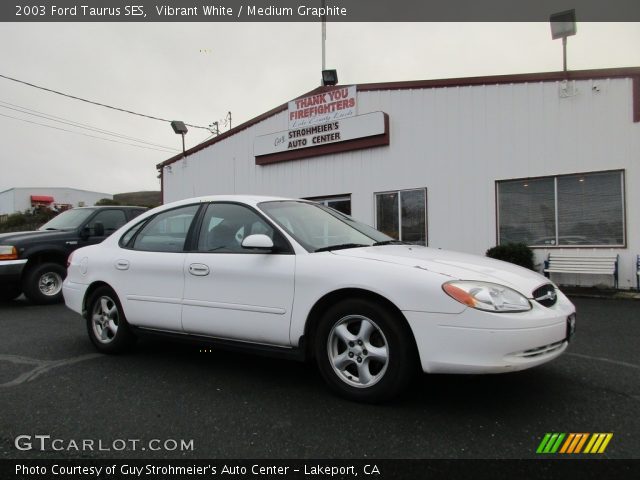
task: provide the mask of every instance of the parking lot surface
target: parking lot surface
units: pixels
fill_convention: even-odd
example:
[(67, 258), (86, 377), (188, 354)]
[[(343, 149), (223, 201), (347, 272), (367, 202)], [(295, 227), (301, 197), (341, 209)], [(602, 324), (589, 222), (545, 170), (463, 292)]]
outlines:
[[(546, 432), (613, 432), (613, 438), (601, 458), (640, 458), (640, 348), (640, 302), (627, 300), (573, 299), (578, 309), (577, 334), (567, 353), (551, 363), (523, 372), (487, 376), (421, 375), (405, 395), (390, 404), (373, 406), (353, 403), (331, 395), (313, 365), (221, 351), (201, 351), (203, 347), (161, 342), (141, 341), (132, 353), (118, 356), (97, 355), (87, 336), (83, 319), (61, 305), (35, 306), (22, 299), (0, 306), (0, 458), (514, 458), (532, 458)], [(43, 452), (35, 435), (50, 436)], [(85, 440), (93, 441), (93, 449), (73, 448)], [(25, 435), (21, 450), (15, 447), (15, 438)], [(59, 439), (54, 450), (50, 441)]]

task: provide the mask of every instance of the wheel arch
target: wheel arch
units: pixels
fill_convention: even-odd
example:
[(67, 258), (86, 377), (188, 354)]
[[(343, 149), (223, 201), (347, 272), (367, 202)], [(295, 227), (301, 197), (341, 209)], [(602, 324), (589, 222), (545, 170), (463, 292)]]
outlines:
[(399, 320), (407, 330), (413, 343), (413, 348), (417, 355), (419, 351), (413, 332), (407, 320), (401, 310), (391, 301), (387, 298), (379, 294), (366, 289), (354, 288), (344, 288), (327, 293), (316, 302), (309, 312), (305, 325), (303, 346), (306, 358), (313, 358), (313, 340), (315, 336), (320, 319), (326, 310), (331, 306), (345, 299), (362, 299), (370, 301), (379, 305), (391, 311)]
[(87, 303), (88, 301), (96, 290), (102, 287), (106, 287), (110, 289), (115, 292), (112, 286), (107, 283), (103, 281), (95, 281), (88, 287), (85, 293), (82, 303), (82, 308), (83, 316), (86, 318), (88, 314), (88, 308)]
[(27, 263), (25, 266), (24, 272), (28, 271), (29, 269), (47, 262), (55, 263), (65, 267), (66, 267), (67, 256), (64, 251), (52, 249), (43, 249), (41, 250), (37, 250), (29, 253)]

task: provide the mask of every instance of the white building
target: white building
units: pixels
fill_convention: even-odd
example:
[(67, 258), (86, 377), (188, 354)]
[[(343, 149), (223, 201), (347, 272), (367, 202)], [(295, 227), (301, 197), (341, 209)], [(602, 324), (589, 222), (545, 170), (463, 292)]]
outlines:
[(23, 188), (13, 188), (0, 192), (0, 215), (4, 215), (19, 212), (23, 212), (39, 206), (54, 207), (60, 209), (64, 209), (85, 206), (93, 206), (99, 200), (104, 198), (113, 199), (113, 194), (95, 192), (70, 188), (46, 187), (27, 187)]
[[(636, 285), (636, 254), (640, 254), (640, 67), (627, 68), (343, 86), (320, 87), (268, 112), (158, 165), (160, 169), (164, 202), (200, 195), (242, 193), (321, 199), (397, 238), (434, 247), (481, 254), (497, 243), (524, 242), (533, 247), (540, 264), (550, 251), (585, 252), (613, 252), (619, 254), (619, 287), (628, 289)], [(552, 279), (565, 284), (613, 284), (611, 276), (557, 274)]]

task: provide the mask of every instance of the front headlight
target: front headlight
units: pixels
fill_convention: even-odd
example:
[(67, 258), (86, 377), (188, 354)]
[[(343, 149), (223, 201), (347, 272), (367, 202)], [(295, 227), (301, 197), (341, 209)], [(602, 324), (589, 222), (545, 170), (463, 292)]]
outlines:
[(469, 307), (481, 310), (495, 312), (521, 312), (531, 310), (531, 305), (527, 298), (518, 292), (508, 287), (501, 285), (487, 282), (473, 281), (451, 281), (443, 284), (442, 287), (447, 294), (457, 301)]
[(13, 260), (18, 259), (18, 254), (17, 249), (13, 246), (4, 245), (0, 245), (0, 260)]

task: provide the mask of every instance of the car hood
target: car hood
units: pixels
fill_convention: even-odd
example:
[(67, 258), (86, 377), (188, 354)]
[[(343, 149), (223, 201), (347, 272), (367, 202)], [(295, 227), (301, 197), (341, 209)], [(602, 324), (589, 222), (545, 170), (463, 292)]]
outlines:
[(330, 252), (335, 255), (389, 263), (421, 269), (443, 275), (453, 280), (476, 280), (501, 284), (514, 289), (531, 298), (532, 291), (543, 284), (550, 283), (548, 279), (537, 273), (519, 266), (509, 263), (481, 256), (419, 246), (395, 245), (337, 250)]
[(46, 241), (60, 237), (69, 235), (69, 231), (57, 230), (38, 230), (34, 231), (12, 232), (0, 234), (0, 244), (5, 244), (18, 243), (24, 241), (28, 241), (39, 240)]

